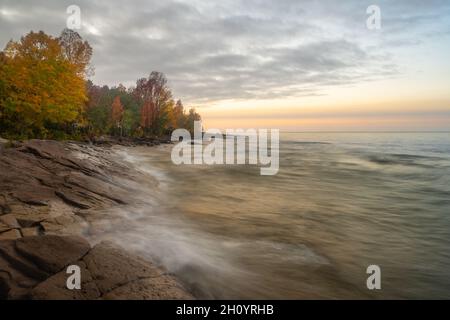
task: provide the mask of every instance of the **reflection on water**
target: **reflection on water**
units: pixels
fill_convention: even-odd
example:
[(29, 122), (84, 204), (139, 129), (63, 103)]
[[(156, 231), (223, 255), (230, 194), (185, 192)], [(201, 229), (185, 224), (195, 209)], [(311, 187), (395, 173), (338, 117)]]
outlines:
[[(147, 205), (127, 208), (127, 214), (135, 223), (118, 238), (122, 244), (139, 251), (161, 264), (180, 277), (187, 286), (201, 298), (450, 298), (450, 135), (446, 133), (351, 133), (286, 133), (281, 135), (280, 156), (280, 170), (277, 176), (261, 176), (257, 166), (174, 166), (170, 160), (170, 147), (129, 149), (127, 157), (129, 163), (160, 181), (157, 189), (143, 189), (144, 198), (152, 199)], [(382, 272), (382, 290), (374, 293), (366, 289), (366, 267), (372, 264), (380, 265)]]

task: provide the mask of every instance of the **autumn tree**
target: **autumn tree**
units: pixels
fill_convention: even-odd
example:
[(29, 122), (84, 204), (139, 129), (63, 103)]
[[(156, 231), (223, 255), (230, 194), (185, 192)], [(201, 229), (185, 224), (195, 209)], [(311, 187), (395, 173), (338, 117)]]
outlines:
[(86, 82), (86, 87), (88, 99), (86, 103), (86, 114), (88, 125), (88, 134), (92, 136), (104, 134), (109, 130), (110, 120), (111, 106), (112, 100), (109, 99), (109, 94), (108, 94), (110, 90), (108, 86), (100, 86), (93, 84), (90, 80)]
[(111, 109), (111, 116), (113, 125), (115, 129), (119, 129), (120, 131), (120, 136), (122, 136), (122, 125), (124, 114), (124, 108), (122, 104), (119, 96), (115, 96)]
[(31, 32), (17, 41), (10, 41), (0, 53), (0, 134), (5, 137), (18, 138), (52, 138), (65, 137), (69, 135), (73, 138), (75, 133), (82, 133), (92, 137), (105, 134), (116, 134), (120, 129), (120, 135), (130, 136), (155, 135), (166, 134), (177, 128), (193, 129), (193, 121), (201, 117), (192, 109), (187, 114), (181, 100), (174, 101), (166, 77), (161, 72), (152, 72), (148, 78), (139, 79), (135, 87), (127, 88), (120, 83), (117, 87), (99, 86), (86, 79), (93, 71), (90, 61), (92, 54), (92, 49), (88, 42), (83, 40), (79, 34), (73, 30), (65, 29), (57, 39), (42, 32)]
[(186, 120), (186, 118), (184, 112), (184, 108), (183, 104), (181, 100), (178, 100), (175, 105), (170, 114), (170, 124), (172, 128), (172, 129), (183, 128), (184, 128)]
[(77, 73), (81, 76), (85, 77), (93, 74), (94, 70), (90, 63), (91, 57), (93, 52), (91, 47), (87, 41), (83, 41), (82, 37), (76, 32), (70, 29), (66, 28), (62, 32), (58, 40), (62, 50), (64, 57), (74, 65), (77, 69)]
[(191, 132), (192, 136), (194, 132), (194, 122), (197, 121), (201, 121), (201, 117), (199, 113), (196, 112), (195, 108), (191, 108), (186, 118), (185, 126), (184, 128)]
[(145, 101), (141, 109), (140, 118), (140, 123), (142, 128), (148, 129), (152, 127), (153, 125), (154, 119), (155, 109), (154, 105), (152, 101)]
[(10, 41), (5, 48), (1, 65), (2, 88), (0, 130), (10, 134), (24, 137), (31, 136), (45, 137), (56, 131), (66, 131), (75, 123), (82, 121), (83, 106), (86, 99), (84, 79), (79, 73), (81, 67), (67, 59), (58, 40), (41, 31), (36, 33), (32, 32), (23, 37), (18, 42)]
[(4, 112), (4, 106), (6, 95), (6, 88), (7, 84), (5, 80), (6, 80), (6, 57), (4, 53), (0, 51), (0, 123), (1, 125), (2, 115)]
[(169, 113), (174, 103), (172, 98), (172, 94), (167, 84), (167, 80), (163, 73), (153, 71), (148, 78), (142, 78), (137, 81), (134, 91), (134, 95), (141, 106), (141, 123), (146, 133), (160, 134), (163, 133), (169, 120)]

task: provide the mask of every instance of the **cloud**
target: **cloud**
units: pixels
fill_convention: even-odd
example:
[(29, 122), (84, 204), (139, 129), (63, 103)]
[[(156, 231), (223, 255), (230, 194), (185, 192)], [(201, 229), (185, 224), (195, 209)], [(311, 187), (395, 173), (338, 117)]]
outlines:
[[(450, 9), (449, 1), (380, 1), (383, 20), (383, 31), (377, 34), (365, 29), (366, 9), (370, 1), (346, 1), (338, 4), (334, 1), (262, 0), (227, 0), (215, 3), (202, 1), (135, 1), (131, 3), (104, 0), (90, 1), (78, 1), (82, 14), (83, 28), (79, 31), (94, 47), (93, 63), (96, 69), (95, 83), (115, 85), (121, 82), (131, 86), (137, 78), (147, 76), (153, 69), (166, 73), (176, 96), (192, 103), (207, 103), (225, 99), (265, 98), (311, 95), (320, 95), (325, 88), (345, 85), (397, 76), (401, 69), (395, 58), (396, 49), (421, 45), (430, 33), (448, 36)], [(17, 39), (30, 30), (41, 30), (56, 35), (65, 27), (67, 6), (73, 1), (21, 1), (3, 0), (0, 9), (0, 45), (4, 46), (10, 38)]]

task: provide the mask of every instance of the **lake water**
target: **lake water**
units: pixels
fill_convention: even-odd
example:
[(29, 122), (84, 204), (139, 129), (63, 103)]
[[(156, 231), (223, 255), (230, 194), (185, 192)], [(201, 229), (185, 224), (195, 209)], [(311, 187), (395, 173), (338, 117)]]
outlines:
[[(159, 181), (156, 189), (142, 190), (142, 197), (149, 201), (144, 207), (127, 209), (135, 224), (120, 239), (122, 244), (140, 252), (177, 275), (188, 288), (201, 298), (450, 298), (450, 133), (282, 133), (280, 145), (280, 170), (276, 176), (260, 176), (258, 166), (239, 165), (231, 166), (173, 165), (170, 159), (170, 145), (153, 148), (131, 148), (123, 155), (128, 163)], [(366, 268), (373, 264), (381, 267), (382, 290), (370, 292), (366, 286)]]

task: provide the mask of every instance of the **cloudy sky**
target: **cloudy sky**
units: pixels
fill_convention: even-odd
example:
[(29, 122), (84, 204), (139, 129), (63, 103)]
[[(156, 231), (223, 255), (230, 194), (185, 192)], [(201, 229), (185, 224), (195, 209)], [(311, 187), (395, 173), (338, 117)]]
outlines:
[[(137, 78), (147, 76), (153, 70), (165, 72), (175, 95), (190, 106), (197, 106), (207, 127), (231, 128), (236, 127), (272, 127), (286, 130), (450, 130), (450, 0), (337, 1), (289, 0), (211, 0), (117, 1), (106, 0), (66, 1), (32, 1), (0, 0), (0, 45), (3, 49), (9, 39), (17, 39), (31, 30), (57, 35), (66, 25), (68, 5), (78, 5), (81, 10), (81, 29), (77, 31), (90, 42), (94, 50), (93, 62), (95, 69), (94, 82), (100, 84), (132, 86)], [(374, 3), (381, 9), (381, 30), (373, 30), (366, 28), (367, 8)]]

